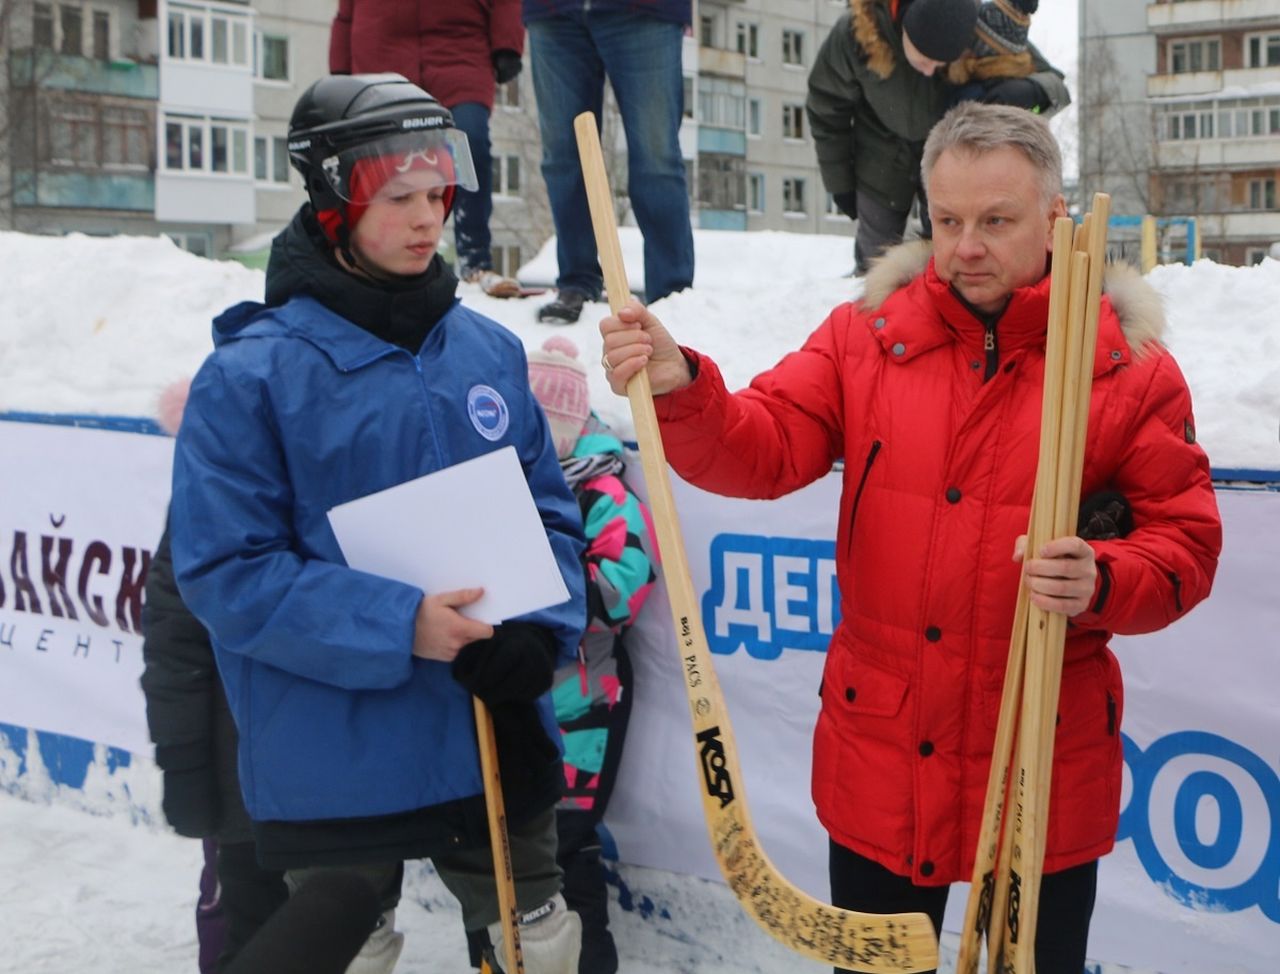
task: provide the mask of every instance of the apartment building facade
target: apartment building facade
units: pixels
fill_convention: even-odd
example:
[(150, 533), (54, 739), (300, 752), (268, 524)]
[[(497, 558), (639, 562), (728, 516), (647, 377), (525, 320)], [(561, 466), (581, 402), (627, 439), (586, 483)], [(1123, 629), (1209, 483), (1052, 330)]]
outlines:
[(1113, 193), (1116, 214), (1154, 214), (1164, 224), (1162, 247), (1169, 258), (1181, 253), (1193, 219), (1200, 253), (1223, 263), (1242, 265), (1259, 262), (1280, 243), (1280, 208), (1276, 185), (1280, 175), (1280, 6), (1272, 0), (1161, 0), (1151, 3), (1081, 0), (1081, 46), (1080, 172), (1086, 199), (1095, 189)]
[[(0, 226), (33, 233), (166, 234), (191, 251), (212, 257), (260, 245), (289, 219), (303, 198), (301, 181), (289, 165), (284, 143), (289, 115), (300, 90), (327, 70), (328, 33), (337, 0), (0, 0), (9, 67), (0, 81)], [(836, 211), (822, 187), (803, 109), (808, 69), (829, 28), (847, 6), (844, 0), (695, 0), (693, 22), (685, 40), (685, 121), (680, 133), (697, 227), (851, 234), (852, 223)], [(539, 168), (542, 147), (528, 63), (520, 77), (500, 89), (493, 113), (494, 257), (498, 269), (513, 274), (554, 232)], [(616, 188), (625, 188), (625, 144), (615, 111), (606, 111), (604, 141)]]
[(712, 229), (771, 230), (852, 235), (852, 223), (836, 209), (822, 186), (804, 107), (808, 74), (816, 54), (834, 23), (847, 8), (847, 0), (696, 0), (692, 40), (696, 50), (696, 69), (687, 80), (686, 113), (692, 119), (697, 146), (692, 184), (695, 218), (699, 226)]

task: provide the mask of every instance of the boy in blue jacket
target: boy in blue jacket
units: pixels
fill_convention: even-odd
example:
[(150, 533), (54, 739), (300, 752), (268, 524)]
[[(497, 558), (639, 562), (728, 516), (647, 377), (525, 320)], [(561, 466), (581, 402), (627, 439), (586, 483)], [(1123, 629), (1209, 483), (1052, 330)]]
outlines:
[[(561, 897), (554, 814), (563, 776), (549, 691), (556, 665), (573, 657), (585, 620), (581, 517), (560, 468), (543, 412), (529, 389), (523, 345), (500, 325), (459, 305), (456, 281), (436, 251), (456, 188), (476, 185), (466, 139), (437, 100), (397, 74), (324, 77), (303, 93), (290, 120), (289, 149), (311, 199), (273, 243), (264, 305), (245, 301), (214, 320), (215, 349), (194, 380), (175, 454), (171, 531), (175, 573), (184, 600), (208, 629), (238, 731), (240, 779), (262, 865), (282, 869), (293, 892), (325, 870), (358, 871), (380, 891), (384, 916), (349, 972), (391, 972), (404, 941), (393, 925), (405, 859), (428, 857), (462, 905), (465, 926), (497, 930), (498, 911), (470, 697), (474, 694), (490, 705), (498, 738), (526, 965), (530, 974), (576, 972), (581, 926)], [(432, 592), (348, 568), (326, 517), (332, 507), (507, 446), (515, 448), (571, 598), (567, 602), (494, 627), (462, 614), (483, 589)]]

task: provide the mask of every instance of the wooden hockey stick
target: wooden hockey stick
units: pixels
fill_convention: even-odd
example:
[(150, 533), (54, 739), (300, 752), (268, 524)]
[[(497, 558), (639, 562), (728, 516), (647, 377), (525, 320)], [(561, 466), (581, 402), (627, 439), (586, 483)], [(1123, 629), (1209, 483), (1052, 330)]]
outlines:
[[(1032, 970), (1033, 949), (1027, 950), (1021, 962), (1015, 957), (1018, 943), (1034, 945), (1040, 874), (1044, 856), (1053, 740), (1066, 620), (1061, 614), (1043, 612), (1031, 605), (1025, 588), (1019, 589), (990, 773), (956, 968), (957, 974), (977, 974), (983, 934), (988, 934), (990, 971)], [(1078, 505), (1110, 197), (1097, 193), (1094, 210), (1078, 230), (1065, 218), (1055, 224), (1041, 440), (1027, 548), (1029, 553), (1049, 539), (1071, 533)], [(1005, 822), (1006, 803), (1012, 803), (1013, 821)], [(1009, 777), (1016, 756), (1017, 773)]]
[(504, 961), (506, 974), (524, 974), (525, 970), (518, 926), (519, 913), (516, 900), (513, 870), (493, 719), (486, 705), (477, 697), (473, 697), (473, 702), (495, 879), (504, 943)]
[[(1040, 886), (1045, 856), (1053, 755), (1067, 621), (1062, 613), (1048, 613), (1033, 607), (1028, 632), (1028, 654), (1036, 654), (1043, 662), (1035, 684), (1028, 675), (1024, 695), (1022, 726), (1026, 728), (1025, 745), (1020, 751), (1022, 770), (1014, 783), (1024, 787), (1020, 797), (1030, 809), (1023, 831), (1015, 830), (1011, 849), (1022, 854), (1021, 916), (1008, 920), (1002, 941), (1003, 971), (1033, 974), (1035, 937), (1038, 925)], [(1095, 194), (1093, 208), (1076, 238), (1076, 249), (1072, 254), (1066, 333), (1067, 343), (1059, 408), (1060, 427), (1055, 464), (1054, 500), (1048, 538), (1075, 533), (1078, 514), (1105, 256), (1105, 242), (1110, 200), (1106, 194)], [(1011, 857), (1010, 878), (1018, 865)]]
[[(642, 371), (629, 381), (627, 388), (680, 651), (702, 781), (701, 796), (713, 850), (725, 879), (746, 910), (770, 935), (800, 954), (825, 964), (865, 972), (924, 972), (937, 966), (937, 939), (926, 914), (869, 914), (842, 910), (815, 899), (788, 882), (765, 855), (748, 814), (734, 736), (708, 648), (685, 553), (647, 374)], [(594, 114), (579, 114), (574, 123), (590, 209), (611, 309), (616, 313), (630, 296)]]
[[(1004, 814), (1011, 785), (1010, 774), (1016, 758), (1027, 644), (1027, 626), (1030, 604), (1025, 587), (1019, 587), (992, 758), (970, 889), (961, 935), (956, 974), (977, 974), (983, 934), (990, 932), (991, 942), (999, 944), (1007, 911), (1008, 884), (997, 882), (998, 867), (1008, 862)], [(1068, 279), (1066, 259), (1071, 250), (1071, 221), (1062, 219), (1055, 224), (1054, 257), (1051, 269), (1050, 314), (1051, 325), (1057, 308), (1065, 313)], [(1041, 469), (1050, 453), (1045, 441), (1049, 440), (1042, 407), (1041, 443), (1032, 506), (1032, 523), (1037, 510), (1053, 500), (1044, 483)], [(1046, 384), (1050, 368), (1046, 362)]]

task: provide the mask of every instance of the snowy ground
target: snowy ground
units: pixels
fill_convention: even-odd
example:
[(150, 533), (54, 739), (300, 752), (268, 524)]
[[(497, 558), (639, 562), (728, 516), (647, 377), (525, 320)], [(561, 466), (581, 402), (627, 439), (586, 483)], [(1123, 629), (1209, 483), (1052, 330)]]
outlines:
[[(169, 974), (195, 970), (194, 902), (201, 861), (200, 844), (158, 827), (132, 824), (123, 817), (95, 815), (67, 807), (43, 805), (0, 793), (0, 931), (0, 972), (7, 974)], [(766, 974), (806, 974), (826, 969), (790, 954), (755, 927), (722, 884), (623, 865), (612, 893), (614, 926), (625, 974)], [(428, 864), (410, 863), (396, 925), (406, 932), (406, 946), (396, 974), (460, 974), (468, 967), (459, 909)], [(689, 931), (702, 932), (696, 943)]]

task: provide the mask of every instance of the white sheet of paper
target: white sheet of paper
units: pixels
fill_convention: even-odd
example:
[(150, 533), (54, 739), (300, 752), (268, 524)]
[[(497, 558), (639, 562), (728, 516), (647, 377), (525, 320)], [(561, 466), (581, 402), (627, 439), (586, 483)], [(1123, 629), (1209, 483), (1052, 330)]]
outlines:
[(486, 589), (480, 600), (458, 610), (466, 616), (492, 624), (567, 601), (569, 595), (514, 448), (507, 447), (335, 507), (328, 512), (329, 521), (350, 567), (415, 585), (430, 594), (476, 586)]

